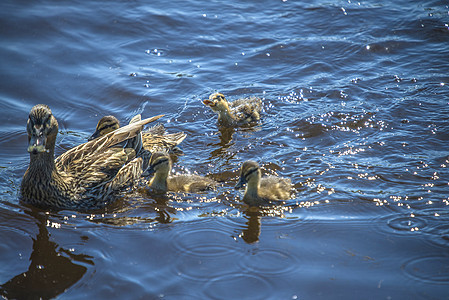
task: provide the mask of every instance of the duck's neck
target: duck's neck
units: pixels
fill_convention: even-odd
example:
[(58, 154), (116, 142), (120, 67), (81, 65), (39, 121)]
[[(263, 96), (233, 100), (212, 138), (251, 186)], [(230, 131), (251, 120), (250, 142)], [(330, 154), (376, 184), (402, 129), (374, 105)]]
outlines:
[[(30, 153), (30, 162), (28, 170), (29, 174), (33, 177), (37, 185), (39, 181), (43, 182), (47, 182), (52, 179), (53, 173), (57, 173), (56, 171), (54, 159), (54, 142), (53, 145), (47, 145), (50, 149), (47, 148), (45, 152), (38, 153), (36, 154)], [(53, 142), (49, 141), (51, 143)]]
[(61, 190), (66, 184), (59, 173), (57, 171), (54, 160), (54, 150), (47, 150), (49, 151), (36, 154), (30, 153), (30, 163), (28, 168), (24, 175), (22, 182), (21, 191), (25, 201), (29, 201), (38, 205), (44, 204), (40, 201), (49, 202), (56, 201), (64, 194)]
[(247, 182), (247, 186), (245, 191), (244, 198), (249, 199), (257, 199), (259, 196), (258, 192), (259, 188), (259, 180), (251, 180)]
[(165, 191), (167, 190), (167, 184), (168, 172), (156, 172), (152, 179), (151, 178), (150, 184), (151, 188), (158, 190)]
[(218, 122), (223, 125), (230, 125), (236, 123), (236, 119), (233, 113), (228, 109), (217, 112), (219, 113), (218, 114)]

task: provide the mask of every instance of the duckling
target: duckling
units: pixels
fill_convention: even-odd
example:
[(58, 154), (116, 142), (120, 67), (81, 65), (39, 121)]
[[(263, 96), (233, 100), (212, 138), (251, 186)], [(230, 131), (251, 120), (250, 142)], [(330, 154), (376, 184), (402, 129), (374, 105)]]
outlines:
[(21, 182), (21, 193), (23, 201), (39, 207), (46, 208), (85, 210), (103, 207), (114, 200), (120, 191), (138, 179), (143, 171), (143, 158), (136, 156), (140, 149), (126, 146), (118, 146), (129, 140), (134, 139), (140, 132), (145, 124), (152, 122), (163, 116), (161, 115), (139, 121), (109, 133), (104, 136), (75, 147), (62, 154), (55, 160), (54, 154), (56, 138), (58, 131), (58, 123), (50, 108), (44, 104), (38, 104), (31, 109), (27, 123), (28, 145), (28, 150), (30, 157), (30, 162)]
[(209, 98), (202, 101), (207, 106), (209, 106), (212, 110), (218, 114), (218, 124), (229, 127), (245, 125), (250, 123), (256, 121), (260, 120), (260, 114), (262, 107), (262, 102), (260, 98), (252, 97), (243, 99), (239, 99), (232, 102), (228, 102), (223, 94), (219, 93), (210, 94)]
[(148, 169), (141, 176), (150, 176), (154, 175), (148, 183), (149, 187), (157, 191), (164, 192), (170, 191), (175, 192), (186, 192), (195, 193), (208, 190), (211, 190), (215, 188), (217, 183), (212, 179), (196, 175), (169, 175), (172, 164), (170, 158), (166, 153), (160, 152), (154, 152), (151, 157)]
[[(169, 151), (178, 154), (183, 153), (178, 146), (186, 137), (185, 132), (180, 132), (169, 134), (166, 133), (165, 128), (161, 123), (141, 132), (141, 140), (144, 149), (149, 151), (152, 153), (158, 151)], [(96, 131), (89, 137), (89, 141), (112, 132), (120, 127), (120, 122), (115, 116), (104, 116), (99, 121), (96, 127)], [(131, 119), (130, 124), (134, 122), (140, 121), (141, 116), (138, 114)]]
[(258, 163), (253, 161), (247, 161), (242, 164), (239, 181), (235, 187), (237, 189), (242, 188), (244, 184), (247, 184), (244, 196), (243, 201), (250, 206), (266, 205), (271, 203), (271, 201), (288, 200), (291, 195), (291, 186), (292, 188), (291, 180), (287, 178), (283, 178), (272, 176), (268, 176), (261, 178), (261, 172)]

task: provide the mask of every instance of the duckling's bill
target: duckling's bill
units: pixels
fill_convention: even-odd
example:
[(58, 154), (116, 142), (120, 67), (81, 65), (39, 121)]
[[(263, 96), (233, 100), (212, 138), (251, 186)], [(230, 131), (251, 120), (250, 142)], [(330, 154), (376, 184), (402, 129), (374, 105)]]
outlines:
[(97, 130), (88, 138), (88, 142), (89, 141), (96, 139), (96, 138), (101, 136), (101, 132), (98, 130)]
[(215, 106), (215, 102), (208, 99), (204, 99), (203, 101), (203, 105), (204, 104), (208, 106)]
[(154, 175), (155, 171), (155, 168), (151, 165), (140, 175), (143, 177), (149, 177), (153, 175)]
[(244, 176), (240, 176), (240, 178), (238, 182), (235, 186), (234, 188), (237, 189), (243, 188), (244, 186), (247, 182)]

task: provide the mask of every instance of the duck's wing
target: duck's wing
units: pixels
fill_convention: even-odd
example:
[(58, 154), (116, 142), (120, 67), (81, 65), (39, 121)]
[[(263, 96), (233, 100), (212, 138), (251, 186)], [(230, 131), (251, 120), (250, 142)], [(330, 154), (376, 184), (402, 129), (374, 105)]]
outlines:
[(138, 114), (136, 115), (130, 120), (129, 124), (135, 123), (139, 121), (141, 121), (141, 116), (142, 115)]
[(82, 161), (87, 161), (81, 165), (85, 168), (91, 168), (88, 163), (96, 160), (96, 159), (105, 155), (106, 150), (129, 139), (136, 137), (141, 131), (144, 125), (154, 121), (162, 117), (164, 115), (161, 115), (149, 118), (132, 123), (116, 130), (104, 136), (80, 145), (69, 150), (58, 157), (55, 162), (56, 166), (59, 171), (66, 172), (74, 168), (80, 169), (75, 165)]
[(112, 191), (113, 190), (118, 190), (122, 188), (127, 186), (140, 177), (143, 171), (143, 159), (140, 157), (136, 157), (121, 167), (115, 175), (113, 179), (107, 183), (107, 189)]
[[(136, 153), (134, 149), (113, 147), (95, 156), (87, 156), (81, 159), (73, 160), (69, 167), (65, 169), (65, 173), (73, 178), (74, 186), (77, 186), (87, 190), (95, 189), (108, 184), (111, 180), (115, 181), (114, 185), (125, 184), (128, 179), (122, 178), (123, 176), (116, 178), (119, 174), (125, 174), (130, 178), (136, 178), (133, 176), (141, 176), (134, 169), (134, 165), (127, 167), (130, 162), (134, 162), (136, 159)], [(140, 162), (140, 166), (142, 166), (142, 158), (137, 158)]]
[[(126, 148), (130, 148), (135, 149), (136, 153), (139, 155), (141, 152), (143, 148), (142, 138), (142, 134), (140, 131), (135, 137), (128, 139), (123, 143)], [(130, 124), (132, 124), (141, 121), (141, 116), (142, 115), (138, 114), (132, 118), (129, 123)]]

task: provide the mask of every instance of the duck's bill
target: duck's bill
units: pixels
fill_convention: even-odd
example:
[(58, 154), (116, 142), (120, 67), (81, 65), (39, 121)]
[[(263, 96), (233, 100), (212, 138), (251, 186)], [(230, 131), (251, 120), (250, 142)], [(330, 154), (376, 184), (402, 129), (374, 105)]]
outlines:
[(244, 179), (241, 177), (239, 181), (235, 186), (234, 188), (236, 189), (240, 189), (244, 187), (245, 183), (246, 183)]
[(207, 105), (208, 106), (215, 106), (215, 105), (214, 101), (208, 100), (210, 99), (205, 99), (204, 101), (203, 99), (203, 104)]
[(46, 151), (45, 145), (46, 141), (46, 137), (45, 136), (41, 136), (37, 137), (36, 136), (32, 136), (29, 142), (29, 147), (28, 145), (27, 151), (30, 153), (41, 153)]
[(98, 130), (94, 132), (88, 139), (88, 141), (94, 140), (95, 139), (100, 136), (100, 130), (99, 132)]
[(155, 172), (155, 169), (154, 168), (150, 166), (151, 167), (149, 167), (140, 175), (143, 177), (148, 177), (152, 176)]

